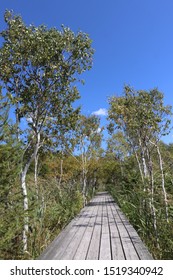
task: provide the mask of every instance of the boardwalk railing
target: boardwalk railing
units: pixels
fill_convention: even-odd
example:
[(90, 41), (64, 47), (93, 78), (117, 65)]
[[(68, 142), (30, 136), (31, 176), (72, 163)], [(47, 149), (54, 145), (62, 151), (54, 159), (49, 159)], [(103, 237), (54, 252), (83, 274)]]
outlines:
[(136, 260), (143, 259), (141, 260), (153, 259), (151, 255), (132, 226), (113, 199), (107, 192), (103, 192), (97, 194), (90, 202), (87, 206), (83, 208), (79, 215), (69, 223), (41, 255), (39, 259), (48, 260), (52, 259), (61, 260), (74, 260), (72, 259), (81, 260), (125, 260)]

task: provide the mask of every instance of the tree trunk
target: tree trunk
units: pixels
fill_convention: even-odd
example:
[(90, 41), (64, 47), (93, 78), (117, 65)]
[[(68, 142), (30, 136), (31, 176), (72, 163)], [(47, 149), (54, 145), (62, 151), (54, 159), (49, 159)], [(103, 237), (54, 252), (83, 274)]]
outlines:
[(86, 165), (87, 161), (85, 153), (84, 144), (82, 139), (81, 138), (81, 143), (80, 147), (82, 160), (82, 180), (83, 184), (82, 188), (83, 202), (84, 207), (86, 204), (86, 194), (87, 186), (87, 182), (86, 173), (87, 175)]
[[(15, 116), (16, 118), (16, 137), (19, 142), (20, 140), (20, 126), (19, 128), (20, 122), (19, 107), (19, 101), (17, 101), (16, 104)], [(19, 95), (18, 80), (18, 78), (15, 78), (16, 92), (16, 96), (18, 99)]]
[(159, 158), (160, 167), (162, 180), (162, 188), (164, 199), (165, 206), (165, 210), (166, 218), (167, 222), (169, 222), (168, 205), (167, 198), (167, 193), (165, 187), (165, 181), (163, 167), (163, 163), (159, 147), (158, 146), (157, 144), (157, 150)]
[[(137, 153), (134, 149), (136, 159), (137, 161), (140, 173), (142, 182), (144, 186), (144, 178), (142, 170), (141, 164), (138, 157)], [(145, 190), (145, 185), (144, 188)]]
[(139, 144), (141, 152), (142, 165), (143, 167), (144, 178), (147, 178), (148, 176), (148, 172), (145, 156), (145, 149), (143, 145), (142, 146), (142, 142), (139, 136)]
[[(139, 160), (137, 152), (134, 150), (137, 163), (138, 163), (138, 166), (140, 173), (143, 186), (143, 191), (145, 194), (146, 190), (145, 184), (144, 180), (144, 177), (140, 161)], [(146, 200), (142, 195), (142, 200), (140, 196), (140, 214), (142, 214), (143, 208), (145, 212), (147, 207), (146, 204)]]
[(150, 182), (150, 193), (151, 191), (150, 203), (149, 203), (151, 211), (151, 214), (153, 218), (153, 226), (155, 234), (156, 240), (156, 245), (158, 249), (160, 247), (159, 244), (158, 232), (157, 225), (157, 221), (156, 210), (154, 204), (154, 177), (153, 168), (153, 164), (150, 153), (147, 147), (147, 153), (149, 165), (148, 170), (149, 168)]
[(23, 235), (23, 251), (26, 252), (27, 252), (28, 248), (28, 237), (29, 219), (28, 212), (29, 208), (28, 203), (28, 197), (27, 190), (26, 179), (27, 173), (31, 164), (34, 159), (36, 159), (40, 145), (40, 133), (37, 133), (37, 142), (34, 148), (34, 151), (28, 159), (24, 167), (21, 172), (21, 185), (23, 197), (23, 201), (24, 217)]
[(167, 193), (165, 187), (165, 180), (164, 176), (163, 163), (161, 153), (159, 147), (155, 142), (154, 144), (151, 140), (150, 142), (156, 147), (159, 159), (159, 165), (161, 174), (161, 178), (162, 184), (161, 182), (162, 187), (163, 197), (164, 197), (165, 211), (166, 221), (169, 222), (168, 206), (167, 195)]
[(39, 197), (38, 182), (38, 154), (37, 154), (34, 160), (35, 160), (34, 173), (34, 178), (35, 186), (37, 200)]
[(23, 251), (26, 252), (27, 252), (27, 246), (28, 230), (29, 226), (28, 224), (29, 220), (28, 215), (28, 198), (26, 182), (26, 177), (27, 169), (25, 168), (23, 172), (21, 174), (21, 184), (23, 196), (23, 201), (24, 217), (23, 234)]

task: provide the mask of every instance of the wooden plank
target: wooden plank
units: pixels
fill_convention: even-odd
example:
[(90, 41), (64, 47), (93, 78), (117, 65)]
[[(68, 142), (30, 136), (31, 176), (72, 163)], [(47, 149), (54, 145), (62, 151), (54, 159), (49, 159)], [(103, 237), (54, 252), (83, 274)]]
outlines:
[(119, 212), (120, 217), (121, 215), (121, 219), (128, 232), (132, 242), (134, 246), (135, 247), (140, 259), (143, 260), (151, 260), (153, 259), (152, 255), (151, 255), (146, 247), (140, 238), (137, 232), (130, 223), (125, 216), (120, 210)]
[(102, 197), (98, 206), (98, 210), (96, 220), (94, 227), (93, 233), (92, 235), (90, 244), (88, 250), (86, 258), (88, 260), (98, 260), (99, 258), (100, 242), (101, 234), (101, 230), (102, 214), (102, 210), (104, 198)]
[[(92, 217), (91, 217), (88, 225), (83, 235), (82, 239), (81, 239), (78, 247), (72, 259), (78, 260), (82, 260), (86, 259), (87, 254), (88, 250), (91, 240), (94, 228), (96, 221), (98, 211), (99, 207), (99, 205), (97, 204), (95, 205), (91, 205), (89, 206), (94, 208), (94, 209)], [(97, 197), (97, 201), (95, 202), (99, 203), (100, 201)]]
[(108, 198), (105, 194), (105, 201), (103, 202), (102, 215), (102, 224), (101, 235), (100, 250), (99, 259), (102, 260), (111, 260), (111, 250), (110, 239), (110, 235), (108, 223), (107, 205)]
[(139, 259), (139, 257), (133, 244), (131, 241), (130, 237), (125, 227), (120, 218), (118, 211), (118, 208), (117, 210), (114, 204), (111, 208), (112, 208), (112, 212), (114, 217), (115, 222), (117, 226), (118, 230), (120, 233), (122, 245), (125, 256), (125, 259), (130, 260), (135, 260)]
[(114, 202), (112, 198), (110, 197), (108, 208), (108, 216), (110, 232), (111, 243), (112, 259), (115, 260), (124, 260), (125, 258), (124, 252), (123, 250), (122, 243), (119, 231), (117, 227), (117, 225), (114, 219), (113, 213), (111, 208), (114, 204)]

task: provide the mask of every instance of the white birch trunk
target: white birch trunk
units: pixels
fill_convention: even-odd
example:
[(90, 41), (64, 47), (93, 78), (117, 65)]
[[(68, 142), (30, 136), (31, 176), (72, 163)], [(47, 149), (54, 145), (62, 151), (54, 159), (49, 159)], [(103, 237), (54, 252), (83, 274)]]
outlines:
[(157, 221), (156, 210), (154, 204), (154, 182), (153, 167), (153, 163), (149, 152), (147, 148), (147, 154), (149, 162), (149, 166), (150, 180), (151, 191), (150, 206), (151, 212), (153, 219), (153, 225), (155, 233), (156, 238), (156, 242), (157, 248), (160, 248), (159, 243), (158, 233), (157, 226)]
[(142, 142), (140, 138), (139, 139), (139, 144), (141, 152), (141, 156), (143, 168), (144, 178), (147, 178), (148, 176), (148, 172), (145, 156), (145, 150), (142, 144)]
[(24, 218), (23, 235), (23, 251), (26, 252), (27, 252), (28, 248), (28, 236), (29, 222), (28, 209), (29, 211), (28, 200), (27, 187), (26, 182), (26, 178), (28, 170), (32, 162), (37, 156), (40, 144), (40, 134), (38, 131), (37, 136), (37, 142), (34, 148), (34, 152), (33, 153), (28, 160), (21, 172), (21, 185), (23, 196), (23, 200)]
[[(143, 186), (143, 191), (146, 192), (145, 182), (144, 181), (144, 177), (142, 169), (141, 164), (138, 157), (137, 153), (134, 149), (136, 160), (137, 161), (140, 173)], [(140, 214), (142, 214), (142, 208), (143, 208), (145, 212), (146, 204), (146, 200), (144, 197), (141, 201), (141, 197), (140, 200)]]
[[(141, 164), (140, 162), (136, 151), (133, 152), (135, 152), (135, 156), (137, 161), (140, 173), (143, 185), (144, 185), (144, 176), (143, 175)], [(144, 186), (144, 190), (145, 190), (145, 186)]]
[(150, 142), (156, 147), (159, 159), (159, 165), (161, 174), (161, 178), (162, 184), (161, 182), (162, 187), (163, 197), (164, 197), (165, 211), (166, 221), (169, 222), (168, 206), (167, 195), (167, 193), (165, 187), (165, 180), (164, 176), (163, 163), (162, 158), (159, 147), (155, 142), (154, 144), (151, 140)]
[(26, 169), (22, 172), (21, 177), (21, 184), (23, 196), (23, 201), (24, 217), (23, 234), (23, 251), (26, 252), (27, 252), (27, 246), (28, 230), (29, 226), (28, 225), (29, 221), (28, 214), (28, 199), (26, 183), (26, 178), (27, 168), (24, 168)]
[(84, 146), (83, 140), (81, 138), (81, 143), (80, 147), (82, 160), (82, 176), (83, 186), (82, 188), (83, 202), (84, 207), (86, 204), (86, 190), (87, 186), (86, 177), (87, 170), (86, 169), (86, 160), (87, 162), (86, 158)]
[(157, 144), (157, 150), (159, 158), (160, 167), (162, 180), (162, 188), (164, 199), (165, 207), (165, 209), (166, 219), (168, 223), (169, 221), (168, 207), (167, 194), (165, 187), (165, 181), (163, 167), (163, 163), (159, 147), (158, 146)]
[(142, 160), (144, 173), (144, 177), (147, 178), (148, 176), (147, 166), (146, 163), (144, 153), (142, 150)]
[(34, 160), (35, 160), (34, 173), (34, 178), (35, 186), (37, 200), (39, 197), (38, 182), (38, 154), (37, 154)]
[[(20, 141), (20, 129), (19, 127), (20, 123), (19, 108), (19, 101), (17, 101), (16, 104), (16, 109), (15, 113), (16, 119), (16, 136), (18, 141)], [(16, 87), (16, 95), (18, 99), (19, 96), (18, 82), (18, 78), (15, 79)]]

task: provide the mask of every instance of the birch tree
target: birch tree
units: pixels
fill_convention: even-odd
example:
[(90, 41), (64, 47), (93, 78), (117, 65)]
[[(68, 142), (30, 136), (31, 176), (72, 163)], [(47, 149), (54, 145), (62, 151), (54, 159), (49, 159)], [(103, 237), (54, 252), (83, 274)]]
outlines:
[(155, 204), (154, 199), (155, 187), (153, 157), (153, 146), (157, 148), (157, 152), (159, 157), (159, 162), (161, 175), (163, 195), (165, 204), (166, 219), (168, 220), (168, 211), (166, 190), (164, 184), (164, 176), (163, 163), (161, 159), (160, 151), (157, 144), (161, 136), (165, 135), (168, 131), (170, 122), (171, 107), (165, 106), (163, 102), (163, 94), (156, 89), (150, 90), (149, 92), (145, 91), (137, 91), (128, 86), (125, 86), (124, 91), (124, 95), (119, 97), (113, 96), (109, 101), (110, 104), (109, 117), (110, 122), (109, 127), (110, 132), (113, 132), (118, 129), (122, 130), (131, 147), (131, 151), (135, 154), (144, 188), (142, 189), (150, 195), (150, 200), (149, 204), (153, 218), (153, 226), (154, 226), (157, 239), (157, 225)]
[[(79, 98), (79, 93), (76, 86), (76, 82), (79, 81), (79, 75), (86, 70), (91, 68), (93, 51), (90, 40), (88, 35), (82, 32), (75, 34), (68, 28), (63, 26), (60, 31), (55, 28), (48, 28), (43, 25), (36, 27), (32, 25), (26, 26), (20, 16), (16, 15), (7, 10), (4, 17), (7, 25), (7, 29), (1, 32), (1, 36), (3, 43), (0, 49), (0, 82), (8, 98), (11, 103), (12, 109), (15, 108), (16, 122), (18, 129), (21, 133), (20, 140), (23, 144), (23, 151), (21, 175), (21, 185), (23, 196), (23, 202), (25, 215), (23, 235), (23, 239), (24, 251), (27, 251), (28, 219), (28, 198), (26, 182), (26, 177), (30, 166), (33, 161), (37, 162), (37, 158), (39, 150), (44, 144), (45, 140), (53, 133), (60, 133), (73, 129), (78, 115), (79, 109), (74, 109), (72, 105), (75, 100)], [(25, 131), (21, 122), (25, 123)]]
[(84, 202), (84, 206), (86, 202), (86, 198), (88, 191), (88, 186), (87, 179), (88, 169), (89, 159), (96, 157), (100, 148), (102, 136), (102, 132), (103, 128), (100, 128), (100, 120), (97, 116), (93, 115), (87, 117), (83, 115), (81, 115), (79, 119), (76, 127), (77, 137), (77, 143), (79, 150), (81, 158), (82, 178), (82, 191)]

